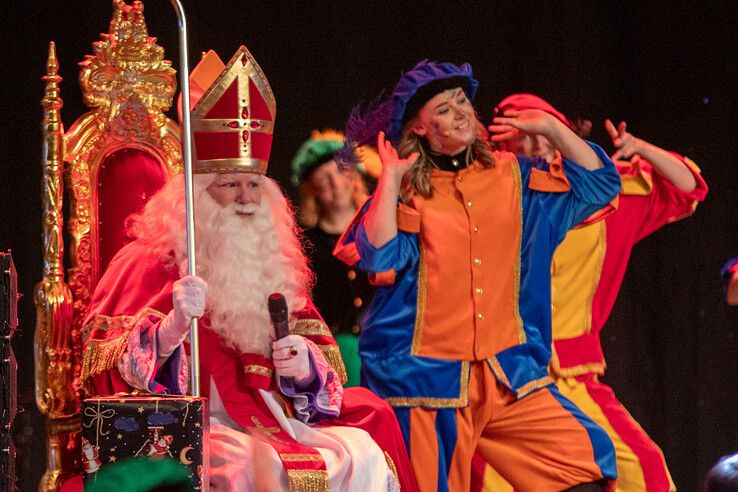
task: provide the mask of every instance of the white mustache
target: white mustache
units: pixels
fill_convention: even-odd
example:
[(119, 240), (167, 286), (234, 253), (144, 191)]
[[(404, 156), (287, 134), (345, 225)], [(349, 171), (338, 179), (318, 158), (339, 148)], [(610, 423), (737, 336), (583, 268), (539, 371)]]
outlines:
[(244, 214), (252, 214), (256, 213), (258, 209), (258, 205), (254, 203), (249, 203), (247, 204), (233, 204), (232, 206), (234, 213), (243, 215)]

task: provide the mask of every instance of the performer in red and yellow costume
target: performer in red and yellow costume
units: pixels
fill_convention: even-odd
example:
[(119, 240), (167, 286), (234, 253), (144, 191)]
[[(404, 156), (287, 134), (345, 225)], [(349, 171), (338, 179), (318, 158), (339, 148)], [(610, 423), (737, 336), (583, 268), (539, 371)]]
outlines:
[[(336, 341), (306, 295), (313, 278), (300, 244), (292, 209), (276, 182), (264, 176), (269, 156), (275, 112), (274, 98), (266, 80), (248, 51), (242, 46), (226, 66), (213, 52), (208, 53), (192, 74), (193, 136), (196, 153), (194, 191), (198, 277), (186, 275), (185, 211), (183, 177), (178, 175), (147, 203), (143, 213), (130, 219), (128, 228), (135, 240), (123, 247), (111, 262), (92, 299), (86, 323), (83, 380), (103, 396), (134, 390), (156, 393), (185, 394), (188, 383), (187, 333), (190, 320), (199, 316), (200, 362), (203, 395), (210, 400), (210, 490), (381, 491), (416, 488), (398, 424), (389, 406), (364, 388), (342, 389), (345, 374)], [(275, 291), (284, 294), (290, 310), (290, 335), (275, 341), (267, 307), (267, 297)]]
[[(623, 185), (616, 204), (602, 211), (607, 215), (595, 215), (583, 225), (569, 232), (557, 249), (551, 265), (551, 297), (554, 349), (551, 370), (556, 379), (559, 390), (608, 432), (616, 448), (618, 475), (618, 491), (666, 491), (675, 489), (661, 451), (616, 398), (611, 388), (597, 380), (605, 371), (606, 365), (600, 341), (601, 331), (613, 307), (626, 270), (632, 249), (637, 242), (667, 224), (691, 215), (708, 191), (696, 165), (688, 159), (659, 148), (628, 133), (624, 121), (617, 128), (607, 119), (606, 128), (617, 150), (613, 157)], [(546, 101), (532, 94), (514, 94), (501, 101), (496, 109), (496, 113), (534, 109), (545, 111), (570, 127), (570, 121)], [(503, 143), (502, 148), (557, 162), (561, 159), (550, 142), (540, 136), (521, 135), (516, 139)], [(489, 471), (486, 482), (494, 482), (494, 472)], [(492, 486), (490, 490), (505, 490)]]
[(378, 286), (361, 333), (362, 383), (392, 404), (400, 422), (421, 490), (469, 491), (472, 456), (480, 437), (495, 443), (484, 456), (523, 490), (603, 489), (615, 479), (614, 448), (604, 432), (558, 392), (547, 372), (551, 353), (549, 268), (554, 249), (569, 229), (612, 200), (620, 188), (620, 180), (609, 157), (597, 146), (587, 144), (549, 114), (539, 111), (510, 112), (497, 120), (495, 139), (506, 139), (521, 130), (550, 136), (566, 157), (561, 165), (549, 167), (545, 161), (519, 158), (508, 152), (492, 152), (471, 104), (478, 86), (469, 66), (422, 61), (401, 77), (391, 95), (366, 112), (355, 111), (346, 128), (352, 144), (377, 141), (383, 168), (375, 194), (344, 234), (334, 254), (368, 272)]

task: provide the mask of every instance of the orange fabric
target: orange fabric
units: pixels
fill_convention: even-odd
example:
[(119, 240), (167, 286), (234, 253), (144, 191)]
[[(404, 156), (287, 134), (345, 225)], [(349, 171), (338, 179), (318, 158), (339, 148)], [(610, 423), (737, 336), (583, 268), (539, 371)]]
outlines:
[[(525, 340), (518, 309), (518, 301), (522, 212), (519, 169), (516, 158), (510, 153), (496, 153), (496, 167), (485, 170), (478, 162), (457, 173), (434, 170), (430, 178), (434, 191), (431, 198), (413, 197), (413, 206), (419, 212), (423, 226), (420, 231), (421, 255), (418, 288), (418, 313), (412, 350), (415, 355), (454, 360), (483, 360)], [(447, 296), (448, 292), (459, 293), (463, 296)]]
[[(577, 484), (596, 481), (602, 478), (600, 470), (594, 459), (594, 453), (587, 432), (575, 417), (565, 409), (547, 389), (540, 390), (516, 402), (511, 394), (498, 387), (493, 408), (494, 418), (485, 426), (476, 449), (493, 468), (520, 492), (533, 491), (563, 490)], [(615, 483), (609, 485), (614, 490)]]
[[(410, 439), (410, 459), (417, 479), (419, 491), (429, 491), (436, 490), (438, 481), (438, 443), (435, 425), (436, 411), (432, 409), (426, 409), (422, 407), (412, 407), (410, 411), (410, 424), (411, 428)], [(421, 432), (414, 432), (417, 428)]]
[(533, 190), (544, 192), (565, 192), (570, 191), (571, 187), (562, 166), (562, 158), (559, 153), (555, 160), (551, 163), (549, 171), (545, 171), (535, 168), (531, 169), (531, 173), (529, 183), (529, 188)]
[[(519, 400), (495, 379), (485, 362), (471, 363), (469, 387), (469, 406), (456, 410), (457, 439), (449, 470), (448, 486), (450, 491), (470, 491), (472, 457), (475, 449), (520, 491), (562, 490), (577, 484), (595, 481), (602, 478), (587, 432), (575, 417), (565, 409), (553, 395), (545, 388)], [(417, 407), (410, 410), (410, 456), (421, 490), (436, 490), (437, 478), (438, 448), (435, 418), (436, 410)]]
[(415, 210), (403, 204), (398, 204), (396, 216), (397, 229), (409, 233), (416, 233), (420, 232), (420, 214)]
[(371, 285), (376, 286), (384, 286), (393, 285), (395, 281), (396, 275), (394, 268), (389, 270), (369, 275), (369, 281)]

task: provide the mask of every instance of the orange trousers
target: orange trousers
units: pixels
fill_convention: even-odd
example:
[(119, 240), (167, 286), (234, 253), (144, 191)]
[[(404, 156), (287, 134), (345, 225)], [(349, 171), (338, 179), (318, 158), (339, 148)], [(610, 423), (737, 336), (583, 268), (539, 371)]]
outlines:
[(410, 457), (421, 491), (470, 491), (471, 464), (475, 449), (519, 491), (553, 491), (562, 490), (577, 484), (591, 482), (606, 478), (613, 488), (616, 476), (614, 447), (607, 434), (568, 400), (561, 395), (553, 384), (545, 387), (518, 400), (510, 391), (498, 382), (485, 362), (473, 362), (470, 369), (469, 390), (469, 406), (462, 408), (435, 409), (420, 407), (394, 408), (404, 434)]

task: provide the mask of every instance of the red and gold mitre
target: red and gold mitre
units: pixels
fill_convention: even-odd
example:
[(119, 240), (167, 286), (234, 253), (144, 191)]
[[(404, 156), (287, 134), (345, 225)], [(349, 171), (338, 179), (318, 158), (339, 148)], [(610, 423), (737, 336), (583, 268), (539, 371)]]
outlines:
[(266, 172), (270, 154), (276, 109), (275, 98), (265, 76), (249, 51), (242, 45), (226, 66), (213, 50), (205, 54), (190, 76), (191, 123), (194, 149), (193, 172), (200, 173), (252, 172), (262, 174)]

